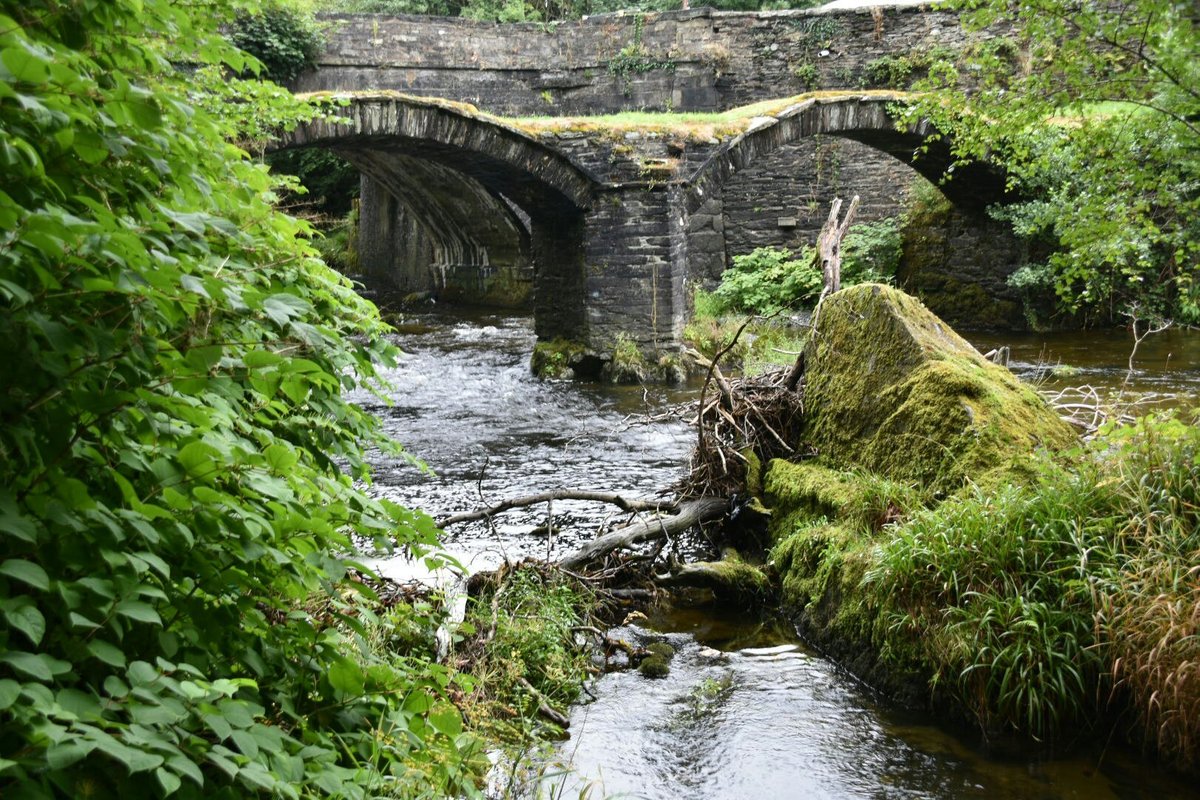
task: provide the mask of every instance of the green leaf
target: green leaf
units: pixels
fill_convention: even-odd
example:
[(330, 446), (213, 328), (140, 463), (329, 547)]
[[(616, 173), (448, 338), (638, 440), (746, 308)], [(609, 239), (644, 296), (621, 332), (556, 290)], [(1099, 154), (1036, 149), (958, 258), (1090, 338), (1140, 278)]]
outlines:
[(41, 84), (46, 82), (49, 77), (49, 60), (29, 45), (4, 48), (0, 53), (0, 60), (15, 80), (33, 84)]
[(46, 624), (44, 616), (32, 603), (26, 603), (16, 608), (4, 611), (4, 617), (11, 627), (22, 632), (30, 641), (35, 646), (41, 643), (46, 630)]
[(126, 664), (126, 660), (124, 652), (115, 646), (102, 640), (94, 639), (88, 643), (87, 649), (90, 654), (99, 660), (105, 663), (118, 668), (124, 668)]
[(330, 667), (327, 674), (330, 684), (337, 690), (349, 696), (359, 695), (363, 692), (365, 684), (365, 677), (359, 665), (349, 659), (340, 658)]
[(198, 787), (203, 787), (204, 783), (203, 775), (199, 768), (189, 759), (181, 755), (174, 755), (167, 758), (167, 765), (178, 774), (190, 778)]
[(52, 744), (47, 750), (45, 757), (49, 767), (54, 770), (62, 770), (83, 758), (94, 749), (95, 745), (87, 746), (80, 742), (72, 740)]
[(226, 699), (218, 703), (218, 709), (230, 726), (241, 729), (249, 728), (254, 722), (253, 715), (245, 702), (232, 699)]
[(155, 777), (163, 792), (164, 796), (168, 796), (178, 791), (182, 783), (181, 779), (175, 774), (161, 767), (155, 770)]
[(56, 676), (70, 672), (71, 664), (43, 653), (36, 654), (18, 651), (5, 653), (0, 656), (0, 661), (9, 664), (13, 669), (42, 682), (50, 682)]
[(257, 742), (253, 736), (246, 730), (233, 730), (231, 734), (232, 739), (242, 753), (251, 759), (257, 759), (259, 752), (259, 747)]
[(279, 474), (285, 474), (299, 461), (298, 456), (293, 449), (282, 444), (276, 443), (267, 447), (263, 453), (272, 472)]
[(50, 581), (47, 572), (40, 566), (25, 559), (10, 559), (0, 564), (0, 574), (22, 582), (33, 588), (43, 591), (48, 590)]
[(437, 731), (451, 737), (458, 736), (462, 731), (462, 721), (459, 711), (452, 709), (444, 711), (431, 713), (428, 718), (429, 724)]
[(144, 602), (135, 600), (123, 600), (115, 606), (115, 614), (127, 617), (136, 621), (149, 624), (162, 625), (162, 619), (152, 605)]
[(194, 441), (181, 448), (177, 455), (178, 462), (188, 474), (194, 477), (202, 477), (209, 476), (216, 470), (216, 463), (215, 458), (218, 454), (214, 448), (204, 442)]
[(233, 731), (232, 727), (223, 715), (215, 713), (209, 713), (202, 716), (204, 723), (222, 740), (229, 738)]
[(13, 704), (20, 695), (21, 688), (20, 684), (11, 679), (0, 679), (0, 711), (5, 710)]

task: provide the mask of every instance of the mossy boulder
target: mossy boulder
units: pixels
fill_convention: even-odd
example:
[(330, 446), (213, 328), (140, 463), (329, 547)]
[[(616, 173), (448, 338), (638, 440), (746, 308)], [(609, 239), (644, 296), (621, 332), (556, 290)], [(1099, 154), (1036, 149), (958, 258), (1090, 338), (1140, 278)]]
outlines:
[(668, 676), (670, 671), (669, 663), (667, 659), (660, 656), (653, 655), (644, 659), (639, 665), (638, 670), (643, 677), (650, 678), (664, 678)]
[(650, 656), (656, 656), (669, 661), (675, 656), (676, 652), (675, 647), (664, 641), (658, 641), (647, 644), (646, 649)]
[(832, 295), (823, 302), (815, 329), (805, 349), (806, 366), (804, 442), (816, 448), (818, 464), (838, 470), (861, 469), (895, 480), (919, 484), (938, 492), (952, 492), (969, 480), (983, 484), (1021, 468), (1021, 462), (1037, 448), (1063, 448), (1077, 441), (1075, 432), (1033, 391), (1004, 368), (987, 361), (973, 347), (914, 298), (886, 285), (860, 284)]

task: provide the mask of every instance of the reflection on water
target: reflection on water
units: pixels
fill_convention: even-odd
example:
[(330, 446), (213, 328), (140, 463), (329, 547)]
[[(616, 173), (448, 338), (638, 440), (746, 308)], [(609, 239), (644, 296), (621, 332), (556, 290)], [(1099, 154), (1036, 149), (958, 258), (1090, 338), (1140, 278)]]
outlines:
[[(1165, 405), (1194, 407), (1200, 397), (1200, 332), (1181, 328), (1173, 328), (1143, 339), (1134, 353), (1134, 339), (1129, 331), (1119, 329), (1061, 332), (1045, 334), (1015, 333), (968, 334), (968, 338), (982, 352), (1005, 346), (1011, 348), (1010, 368), (1021, 377), (1044, 388), (1057, 390), (1068, 386), (1091, 385), (1112, 395), (1124, 390), (1126, 396), (1165, 395), (1173, 399)], [(1135, 355), (1131, 372), (1129, 366), (1131, 353)]]
[[(746, 654), (745, 649), (796, 641), (788, 628), (723, 618), (711, 611), (663, 616), (651, 622), (680, 649), (668, 679), (652, 682), (633, 672), (604, 675), (593, 689), (599, 699), (572, 711), (572, 736), (557, 756), (573, 766), (572, 776), (551, 789), (571, 798), (590, 785), (593, 794), (653, 798), (951, 798), (1052, 799), (1165, 798), (1198, 796), (1117, 752), (1063, 760), (1004, 759), (983, 753), (972, 736), (956, 737), (927, 722), (892, 712), (837, 667), (801, 648), (771, 655)], [(491, 315), (469, 318), (420, 316), (396, 340), (408, 354), (389, 376), (396, 388), (391, 405), (383, 405), (364, 393), (354, 398), (381, 417), (387, 430), (433, 469), (432, 476), (404, 463), (378, 462), (377, 493), (438, 514), (469, 509), (507, 497), (559, 488), (596, 488), (640, 497), (681, 478), (694, 435), (681, 423), (632, 424), (632, 420), (689, 398), (689, 391), (537, 381), (527, 371), (533, 338), (530, 321)], [(1007, 343), (1016, 371), (1036, 378), (1040, 364), (1068, 364), (1081, 370), (1074, 377), (1046, 379), (1117, 387), (1124, 379), (1130, 339), (1119, 332), (1112, 335), (1080, 334), (980, 337), (974, 342), (984, 350)], [(547, 507), (507, 513), (490, 524), (465, 525), (450, 532), (447, 547), (480, 568), (511, 558), (560, 554), (575, 542), (528, 535), (546, 520)], [(1195, 405), (1200, 388), (1200, 336), (1171, 332), (1142, 343), (1130, 390), (1175, 393), (1181, 405)], [(552, 508), (557, 523), (582, 522), (589, 531), (609, 509), (563, 501)], [(402, 576), (402, 562), (385, 563), (383, 571)]]

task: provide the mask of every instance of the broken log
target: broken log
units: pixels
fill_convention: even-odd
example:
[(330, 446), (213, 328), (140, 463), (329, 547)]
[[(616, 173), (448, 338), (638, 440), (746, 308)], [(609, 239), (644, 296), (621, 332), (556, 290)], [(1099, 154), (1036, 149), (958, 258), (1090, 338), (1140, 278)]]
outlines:
[(631, 512), (672, 510), (677, 504), (673, 501), (627, 499), (616, 493), (569, 489), (564, 489), (507, 499), (488, 508), (441, 517), (435, 521), (439, 528), (488, 518), (512, 509), (528, 507), (557, 500), (577, 500), (599, 502), (615, 505), (622, 510)]
[(835, 198), (832, 203), (830, 213), (817, 239), (817, 256), (820, 261), (824, 282), (822, 297), (840, 290), (841, 244), (856, 214), (860, 201), (859, 195), (854, 195), (844, 218), (839, 221), (839, 214), (842, 202), (841, 198)]
[(640, 543), (680, 533), (699, 523), (720, 518), (728, 510), (729, 500), (717, 497), (701, 497), (679, 503), (677, 512), (667, 517), (657, 516), (640, 519), (632, 524), (603, 535), (560, 560), (559, 567), (570, 570), (578, 570), (590, 562), (603, 557), (616, 550), (628, 548)]

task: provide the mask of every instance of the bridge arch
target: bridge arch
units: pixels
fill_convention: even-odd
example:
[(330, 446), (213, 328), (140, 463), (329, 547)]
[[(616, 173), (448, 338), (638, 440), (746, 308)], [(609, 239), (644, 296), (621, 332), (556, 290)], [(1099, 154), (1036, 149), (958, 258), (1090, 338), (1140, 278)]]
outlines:
[(903, 255), (896, 281), (903, 289), (923, 298), (931, 309), (953, 324), (986, 328), (1020, 327), (1023, 323), (1020, 297), (1007, 280), (1012, 271), (1030, 259), (1028, 244), (984, 212), (989, 205), (1014, 201), (1003, 169), (986, 161), (955, 167), (950, 143), (926, 120), (907, 127), (897, 127), (895, 105), (906, 101), (903, 92), (860, 92), (806, 98), (774, 115), (755, 119), (746, 131), (726, 141), (692, 172), (686, 185), (684, 205), (688, 245), (688, 282), (711, 288), (738, 255), (763, 246), (795, 248), (813, 242), (833, 196), (862, 195), (859, 221), (868, 222), (898, 213), (927, 180), (948, 202), (924, 206), (903, 237)]
[(497, 258), (527, 260), (533, 266), (535, 319), (540, 335), (582, 337), (585, 323), (582, 251), (585, 217), (594, 200), (597, 182), (559, 153), (529, 135), (475, 112), (472, 107), (386, 92), (353, 95), (336, 112), (336, 119), (315, 119), (281, 135), (273, 145), (276, 150), (306, 147), (330, 148), (360, 170), (375, 199), (363, 212), (373, 214), (376, 234), (381, 226), (398, 225), (405, 231), (380, 243), (362, 242), (363, 253), (374, 252), (390, 265), (394, 250), (422, 246), (443, 264), (486, 266)]
[(950, 142), (943, 138), (929, 121), (923, 120), (905, 129), (899, 129), (890, 107), (905, 100), (902, 93), (875, 93), (808, 98), (773, 116), (760, 118), (744, 133), (731, 140), (702, 164), (689, 178), (688, 211), (694, 211), (704, 203), (705, 195), (719, 189), (735, 174), (780, 148), (806, 138), (822, 135), (838, 136), (860, 142), (904, 162), (939, 188), (952, 204), (970, 213), (982, 212), (987, 206), (1007, 198), (1006, 175), (995, 166), (981, 161), (951, 169), (954, 164)]

